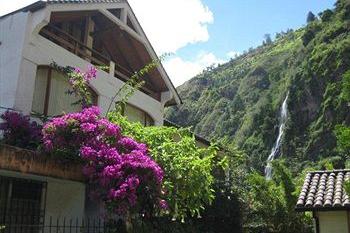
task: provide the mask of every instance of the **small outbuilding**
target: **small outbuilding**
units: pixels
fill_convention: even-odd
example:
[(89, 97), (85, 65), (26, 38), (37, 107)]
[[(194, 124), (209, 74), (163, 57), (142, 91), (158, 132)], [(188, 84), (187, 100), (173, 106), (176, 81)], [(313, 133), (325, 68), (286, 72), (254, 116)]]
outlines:
[(350, 233), (350, 201), (349, 196), (344, 189), (344, 182), (350, 179), (350, 170), (334, 170), (332, 171), (321, 171), (309, 172), (306, 176), (296, 206), (296, 211), (309, 211), (313, 213), (315, 230), (316, 233)]

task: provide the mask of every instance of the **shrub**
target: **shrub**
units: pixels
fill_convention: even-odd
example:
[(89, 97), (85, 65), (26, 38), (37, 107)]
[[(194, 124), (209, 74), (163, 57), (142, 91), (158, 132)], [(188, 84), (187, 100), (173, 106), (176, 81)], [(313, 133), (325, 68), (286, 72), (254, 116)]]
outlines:
[(3, 142), (11, 145), (29, 149), (36, 149), (41, 141), (41, 126), (36, 123), (35, 121), (31, 122), (30, 117), (17, 112), (11, 111), (7, 111), (0, 116), (3, 121), (0, 125), (0, 130), (3, 131)]
[(85, 165), (83, 169), (83, 174), (87, 177), (92, 188), (91, 197), (103, 201), (107, 209), (109, 214), (114, 214), (139, 213), (148, 216), (168, 206), (162, 198), (161, 188), (163, 179), (163, 172), (159, 165), (149, 156), (147, 146), (137, 142), (131, 138), (122, 136), (120, 127), (99, 116), (100, 112), (97, 107), (84, 108), (81, 112), (67, 114), (61, 117), (54, 118), (45, 125), (43, 129), (43, 141), (46, 150), (57, 155), (71, 158), (78, 157), (84, 161)]
[(127, 135), (147, 144), (152, 157), (164, 170), (164, 179), (163, 186), (166, 193), (169, 207), (168, 210), (173, 219), (183, 220), (188, 217), (198, 217), (205, 208), (207, 206), (211, 204), (215, 197), (213, 187), (214, 182), (213, 171), (215, 167), (216, 146), (205, 148), (199, 148), (196, 144), (196, 140), (187, 129), (178, 129), (171, 127), (145, 127), (138, 123), (131, 123), (117, 113), (113, 112), (109, 114), (110, 121), (121, 126), (123, 134)]

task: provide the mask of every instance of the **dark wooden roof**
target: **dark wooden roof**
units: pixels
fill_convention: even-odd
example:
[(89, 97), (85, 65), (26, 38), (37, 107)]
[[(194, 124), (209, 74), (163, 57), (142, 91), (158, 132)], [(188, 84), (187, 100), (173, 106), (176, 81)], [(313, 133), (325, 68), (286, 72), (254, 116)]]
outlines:
[(302, 211), (329, 210), (335, 210), (350, 209), (350, 200), (348, 195), (344, 189), (344, 182), (350, 179), (350, 170), (334, 170), (332, 171), (323, 171), (309, 172), (306, 176), (296, 206), (296, 210)]
[(123, 2), (122, 0), (47, 0), (48, 3), (118, 3)]
[[(107, 37), (109, 36), (110, 40), (114, 39), (124, 45), (120, 48), (122, 48), (126, 61), (134, 61), (132, 65), (128, 64), (124, 65), (129, 65), (133, 71), (138, 70), (146, 64), (149, 64), (152, 60), (152, 58), (148, 51), (145, 49), (143, 45), (133, 38), (126, 35), (121, 28), (113, 27), (115, 29), (110, 31), (106, 30)], [(124, 2), (129, 3), (125, 0), (51, 0), (43, 1), (39, 0), (39, 1), (7, 14), (0, 16), (0, 19), (4, 18), (10, 15), (20, 12), (34, 12), (41, 9), (46, 7), (49, 4), (58, 4), (75, 3), (79, 4), (96, 3), (117, 3)], [(161, 73), (154, 69), (145, 76), (145, 81), (153, 86), (157, 88), (158, 91), (167, 91), (168, 89), (166, 83), (162, 81), (163, 78)], [(176, 89), (167, 74), (165, 78), (169, 80), (171, 86), (175, 96), (172, 100), (166, 103), (166, 106), (171, 106), (177, 104), (176, 98), (177, 96), (181, 105), (182, 101)], [(133, 48), (138, 54), (130, 59), (131, 54), (128, 50)], [(100, 22), (104, 25), (113, 24), (113, 22), (106, 21), (104, 22)], [(166, 72), (160, 62), (160, 68)], [(154, 50), (146, 37), (146, 39), (153, 51)], [(142, 29), (141, 27), (143, 34), (145, 34)], [(63, 11), (61, 14), (65, 14)], [(136, 18), (137, 23), (139, 23)], [(132, 13), (131, 6), (130, 8)]]

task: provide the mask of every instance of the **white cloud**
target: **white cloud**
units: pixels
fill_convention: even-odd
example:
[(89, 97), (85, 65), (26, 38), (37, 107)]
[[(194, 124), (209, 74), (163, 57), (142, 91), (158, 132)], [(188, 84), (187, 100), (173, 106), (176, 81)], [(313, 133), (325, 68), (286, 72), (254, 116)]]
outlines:
[(226, 54), (228, 58), (235, 58), (241, 55), (241, 53), (236, 51), (230, 51)]
[(198, 74), (204, 69), (209, 66), (215, 64), (220, 64), (226, 61), (218, 58), (212, 53), (204, 52), (200, 52), (194, 60), (188, 61), (190, 60), (185, 60), (177, 56), (169, 59), (164, 62), (164, 66), (173, 82), (176, 87), (182, 84), (193, 77)]
[(209, 37), (207, 26), (214, 22), (213, 13), (199, 0), (136, 0), (129, 0), (130, 3), (133, 9), (148, 37), (155, 49), (160, 54), (170, 52), (175, 52), (180, 48), (184, 47), (189, 44), (208, 41)]

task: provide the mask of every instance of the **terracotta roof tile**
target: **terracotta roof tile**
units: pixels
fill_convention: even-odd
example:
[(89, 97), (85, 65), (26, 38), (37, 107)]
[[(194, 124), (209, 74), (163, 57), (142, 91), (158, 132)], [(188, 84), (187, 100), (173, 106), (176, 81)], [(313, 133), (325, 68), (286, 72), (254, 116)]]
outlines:
[(343, 185), (345, 180), (350, 180), (350, 170), (335, 170), (333, 171), (323, 171), (311, 172), (306, 175), (303, 186), (302, 186), (296, 206), (296, 210), (303, 210), (330, 209), (350, 209), (350, 198), (344, 190)]

